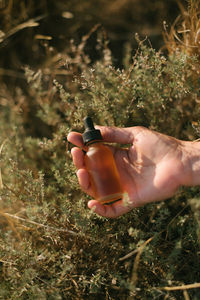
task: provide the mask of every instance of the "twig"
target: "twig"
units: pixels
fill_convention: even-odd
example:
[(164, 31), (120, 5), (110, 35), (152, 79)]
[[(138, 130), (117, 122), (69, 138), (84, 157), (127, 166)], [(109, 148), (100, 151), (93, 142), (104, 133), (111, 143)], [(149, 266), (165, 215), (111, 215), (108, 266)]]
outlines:
[(196, 288), (200, 288), (200, 283), (195, 283), (191, 284), (178, 286), (174, 286), (170, 287), (169, 286), (163, 287), (156, 288), (159, 289), (169, 291), (183, 290)]
[[(123, 261), (129, 258), (140, 251), (140, 250), (154, 238), (154, 236), (152, 237), (146, 241), (146, 242), (136, 249), (135, 249), (124, 256), (120, 258), (119, 257), (119, 261)], [(171, 224), (172, 223), (173, 223), (176, 218), (190, 205), (188, 204), (180, 210), (171, 220), (168, 224), (167, 227), (167, 231), (168, 233), (168, 229)], [(163, 233), (166, 229), (163, 230), (158, 233), (159, 234)], [(167, 239), (167, 236), (166, 237)]]
[(8, 223), (12, 229), (13, 231), (16, 235), (19, 240), (22, 240), (20, 234), (16, 229), (13, 223), (4, 212), (0, 211), (0, 215), (2, 215), (6, 218)]
[(151, 238), (150, 238), (141, 245), (141, 246), (134, 250), (124, 256), (120, 258), (119, 257), (119, 261), (121, 261), (125, 260), (129, 258), (140, 251), (142, 251), (145, 245), (149, 243), (153, 238), (152, 236)]
[(172, 223), (173, 223), (176, 218), (190, 205), (188, 204), (186, 204), (172, 219), (168, 224), (167, 226), (166, 233), (166, 240), (168, 236), (168, 229), (171, 224)]
[(67, 229), (63, 229), (57, 228), (47, 225), (41, 224), (42, 223), (37, 223), (37, 222), (22, 218), (18, 216), (10, 214), (11, 213), (1, 213), (1, 214), (12, 218), (17, 220), (29, 223), (33, 225), (35, 225), (39, 227), (46, 228), (44, 229), (51, 230), (61, 232), (65, 232), (69, 233), (73, 235), (77, 235), (79, 234), (75, 232)]
[(13, 262), (11, 262), (0, 259), (0, 262), (4, 264), (15, 265), (15, 263)]
[(11, 192), (17, 197), (19, 197), (18, 193), (17, 193), (4, 182), (4, 185), (6, 188), (7, 189)]
[(135, 259), (132, 273), (131, 283), (135, 286), (137, 281), (137, 271), (140, 259), (140, 257), (142, 253), (143, 250), (148, 243), (152, 241), (153, 237), (152, 237), (147, 240), (139, 247), (138, 252)]
[(87, 41), (95, 31), (99, 30), (97, 29), (102, 25), (100, 24), (96, 24), (90, 31), (88, 34), (82, 37), (82, 40), (78, 47), (78, 54), (80, 54), (83, 50)]
[(178, 42), (186, 47), (194, 48), (198, 48), (198, 46), (190, 45), (183, 42), (177, 35), (175, 31), (173, 33), (174, 37), (178, 40)]
[(1, 167), (0, 170), (0, 189), (3, 189), (4, 185), (3, 184), (2, 176)]
[[(0, 167), (0, 189), (3, 189), (4, 186), (3, 183), (1, 169)], [(2, 151), (5, 144), (7, 140), (6, 138), (1, 145), (0, 148), (0, 157), (2, 152)]]
[(46, 16), (44, 15), (40, 16), (39, 16), (33, 19), (31, 19), (23, 23), (22, 23), (11, 29), (6, 33), (5, 34), (0, 40), (0, 44), (2, 43), (8, 38), (12, 36), (18, 32), (26, 28), (30, 27), (34, 27), (39, 26), (39, 25), (38, 21), (44, 18)]
[(138, 247), (137, 249), (135, 249), (129, 253), (124, 256), (120, 258), (119, 257), (119, 261), (123, 261), (129, 258), (138, 252), (142, 246)]
[(190, 300), (189, 294), (188, 294), (187, 290), (183, 290), (183, 295), (185, 300)]
[(8, 69), (0, 68), (0, 75), (2, 75), (12, 77), (20, 78), (25, 79), (25, 75), (22, 73), (14, 70)]

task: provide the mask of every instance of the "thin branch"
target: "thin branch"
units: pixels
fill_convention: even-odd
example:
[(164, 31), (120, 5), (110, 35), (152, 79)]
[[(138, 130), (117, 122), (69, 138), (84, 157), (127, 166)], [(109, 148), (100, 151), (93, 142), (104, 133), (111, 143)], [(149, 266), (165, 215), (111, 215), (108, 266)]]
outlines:
[(124, 256), (120, 258), (119, 257), (119, 261), (123, 261), (129, 258), (135, 254), (140, 250), (141, 246), (140, 247), (132, 251)]
[(140, 260), (141, 255), (143, 251), (143, 250), (148, 243), (152, 241), (153, 237), (151, 237), (147, 240), (140, 246), (134, 262), (133, 269), (132, 273), (131, 282), (133, 285), (137, 285), (136, 284), (138, 278), (137, 275), (137, 271)]
[(156, 289), (160, 289), (168, 291), (184, 290), (196, 288), (200, 288), (200, 283), (195, 283), (191, 284), (178, 286), (174, 286), (170, 287), (169, 286), (158, 288)]
[(13, 262), (11, 262), (0, 259), (0, 262), (5, 264), (14, 265), (16, 264)]
[(22, 218), (18, 216), (10, 214), (11, 213), (1, 213), (2, 215), (7, 216), (14, 219), (24, 222), (34, 225), (38, 226), (36, 227), (41, 227), (47, 229), (47, 230), (51, 230), (59, 232), (64, 232), (69, 233), (73, 235), (77, 235), (79, 234), (75, 232), (67, 229), (56, 228), (48, 225), (40, 224), (42, 223), (37, 223), (37, 222)]
[(22, 23), (11, 29), (6, 33), (2, 37), (0, 40), (0, 44), (4, 42), (4, 41), (18, 32), (26, 28), (39, 26), (38, 20), (39, 21), (44, 18), (45, 18), (46, 15), (41, 15), (43, 16), (39, 16), (36, 18), (31, 19), (23, 23)]
[(14, 70), (8, 69), (0, 68), (0, 75), (2, 75), (12, 77), (20, 78), (25, 79), (25, 75), (22, 73)]
[[(4, 185), (3, 184), (2, 176), (1, 167), (0, 170), (0, 189), (3, 189)], [(7, 140), (6, 138), (1, 145), (0, 148), (0, 157), (2, 152), (2, 151), (5, 144)]]
[(189, 294), (188, 294), (187, 290), (183, 290), (183, 295), (185, 300), (190, 300)]

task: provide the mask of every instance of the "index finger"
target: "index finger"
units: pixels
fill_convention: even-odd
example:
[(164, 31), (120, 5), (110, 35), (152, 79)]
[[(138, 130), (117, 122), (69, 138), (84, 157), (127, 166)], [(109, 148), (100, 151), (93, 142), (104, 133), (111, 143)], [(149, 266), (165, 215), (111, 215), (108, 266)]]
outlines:
[(116, 127), (98, 126), (94, 126), (100, 130), (104, 141), (107, 142), (113, 143), (128, 144), (132, 144), (134, 139), (133, 128), (134, 127), (120, 128)]
[[(99, 129), (101, 132), (101, 136), (102, 134), (103, 141), (112, 143), (127, 144), (132, 144), (134, 139), (134, 135), (138, 133), (138, 132), (142, 130), (138, 127), (132, 127), (122, 128), (103, 126), (95, 126), (95, 128)], [(77, 132), (70, 132), (67, 138), (69, 141), (79, 147), (83, 148), (84, 146), (83, 140), (82, 138), (82, 134), (81, 134)]]
[(67, 140), (73, 144), (81, 148), (84, 148), (85, 147), (83, 142), (82, 135), (81, 133), (75, 132), (70, 132), (67, 137)]

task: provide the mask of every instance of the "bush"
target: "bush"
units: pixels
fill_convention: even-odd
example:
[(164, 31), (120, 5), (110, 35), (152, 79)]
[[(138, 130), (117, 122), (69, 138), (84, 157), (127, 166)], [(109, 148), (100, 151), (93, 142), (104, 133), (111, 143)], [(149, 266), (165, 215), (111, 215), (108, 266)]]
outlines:
[[(104, 30), (96, 26), (82, 40), (80, 44), (71, 42), (70, 47), (57, 57), (50, 54), (48, 64), (36, 71), (27, 66), (24, 70), (28, 85), (23, 91), (19, 86), (12, 93), (6, 84), (2, 84), (0, 99), (0, 126), (1, 130), (0, 145), (0, 216), (1, 233), (0, 240), (0, 299), (110, 299), (182, 299), (188, 297), (199, 299), (200, 293), (198, 289), (170, 291), (164, 287), (182, 286), (197, 282), (200, 275), (199, 253), (200, 249), (199, 238), (200, 223), (199, 212), (199, 187), (182, 189), (175, 196), (165, 202), (149, 204), (144, 207), (133, 210), (129, 213), (115, 220), (102, 218), (87, 210), (87, 197), (79, 188), (72, 163), (70, 152), (72, 145), (66, 141), (67, 134), (72, 130), (83, 131), (82, 118), (88, 114), (94, 115), (95, 124), (125, 126), (143, 125), (181, 139), (194, 139), (199, 137), (199, 93), (200, 83), (198, 79), (199, 57), (177, 47), (166, 57), (160, 51), (156, 51), (145, 41), (141, 42), (137, 35), (138, 49), (133, 57), (128, 46), (124, 59), (124, 69), (117, 69), (113, 62), (113, 57), (108, 45)], [(97, 37), (99, 59), (94, 62), (84, 51), (85, 45), (94, 32)]]

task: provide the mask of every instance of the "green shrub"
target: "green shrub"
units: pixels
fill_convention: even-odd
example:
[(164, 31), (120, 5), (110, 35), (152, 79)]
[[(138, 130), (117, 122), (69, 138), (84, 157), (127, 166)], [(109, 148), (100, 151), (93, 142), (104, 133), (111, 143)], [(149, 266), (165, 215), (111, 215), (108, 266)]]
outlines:
[(26, 66), (25, 73), (29, 87), (24, 91), (18, 88), (13, 95), (6, 86), (2, 87), (0, 98), (0, 133), (0, 227), (0, 299), (95, 299), (183, 299), (186, 293), (193, 299), (199, 299), (200, 295), (199, 289), (191, 289), (187, 291), (168, 291), (162, 287), (191, 284), (196, 282), (200, 279), (199, 238), (200, 223), (199, 214), (199, 188), (181, 189), (176, 196), (166, 202), (149, 204), (144, 207), (133, 210), (129, 213), (115, 220), (99, 217), (87, 209), (87, 201), (89, 197), (80, 191), (70, 153), (71, 145), (66, 140), (67, 134), (72, 130), (83, 131), (82, 118), (88, 114), (94, 115), (95, 123), (104, 125), (127, 126), (142, 125), (182, 139), (194, 139), (198, 137), (199, 108), (199, 94), (200, 82), (192, 80), (197, 77), (198, 57), (181, 52), (165, 57), (161, 52), (157, 52), (137, 37), (139, 48), (133, 58), (127, 54), (124, 60), (126, 64), (123, 69), (116, 69), (112, 61), (112, 56), (102, 30), (98, 29), (99, 59), (93, 63), (84, 51), (85, 43), (95, 29), (81, 40), (78, 46), (72, 43), (70, 48), (60, 56), (59, 63), (55, 65), (52, 56), (48, 66), (35, 71)]

